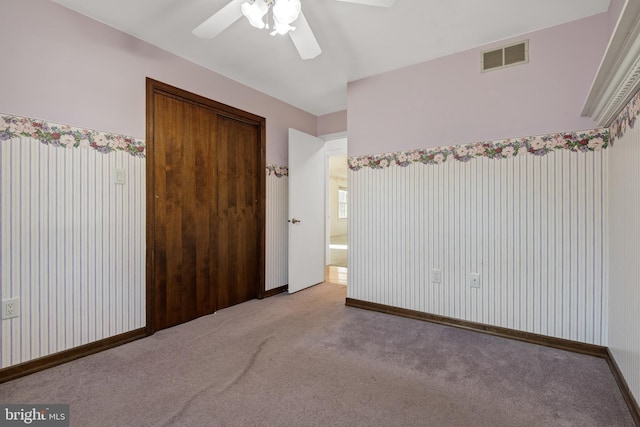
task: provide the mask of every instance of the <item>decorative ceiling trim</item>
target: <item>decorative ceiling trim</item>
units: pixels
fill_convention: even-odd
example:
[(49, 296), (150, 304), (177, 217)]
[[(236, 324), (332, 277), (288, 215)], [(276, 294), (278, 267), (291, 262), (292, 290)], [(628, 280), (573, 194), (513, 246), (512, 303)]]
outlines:
[(610, 41), (583, 108), (582, 115), (591, 117), (599, 126), (608, 127), (640, 88), (640, 2), (627, 0)]

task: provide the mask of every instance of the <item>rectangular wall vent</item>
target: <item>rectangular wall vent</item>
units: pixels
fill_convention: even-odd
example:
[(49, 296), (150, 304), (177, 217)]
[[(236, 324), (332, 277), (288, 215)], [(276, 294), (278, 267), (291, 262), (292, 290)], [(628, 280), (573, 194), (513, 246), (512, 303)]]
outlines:
[(499, 69), (528, 62), (528, 55), (529, 51), (528, 46), (528, 40), (527, 40), (514, 44), (487, 51), (483, 51), (481, 54), (481, 64), (483, 72)]

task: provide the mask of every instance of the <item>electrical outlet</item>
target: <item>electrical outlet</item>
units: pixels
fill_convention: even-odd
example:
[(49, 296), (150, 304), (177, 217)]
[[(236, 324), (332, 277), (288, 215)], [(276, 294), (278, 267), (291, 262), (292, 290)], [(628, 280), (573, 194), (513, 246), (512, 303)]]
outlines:
[(20, 316), (20, 303), (19, 298), (13, 298), (11, 299), (7, 299), (2, 301), (2, 320), (18, 317)]
[(473, 288), (479, 288), (480, 286), (480, 275), (477, 273), (470, 273), (468, 277), (469, 286)]

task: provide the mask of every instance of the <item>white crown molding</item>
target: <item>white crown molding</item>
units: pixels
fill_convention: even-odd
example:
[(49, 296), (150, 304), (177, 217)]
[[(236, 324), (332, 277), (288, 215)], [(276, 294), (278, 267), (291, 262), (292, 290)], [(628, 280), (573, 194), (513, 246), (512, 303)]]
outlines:
[(608, 127), (640, 88), (640, 0), (627, 0), (599, 68), (582, 111), (582, 116), (588, 116), (594, 119), (598, 126)]

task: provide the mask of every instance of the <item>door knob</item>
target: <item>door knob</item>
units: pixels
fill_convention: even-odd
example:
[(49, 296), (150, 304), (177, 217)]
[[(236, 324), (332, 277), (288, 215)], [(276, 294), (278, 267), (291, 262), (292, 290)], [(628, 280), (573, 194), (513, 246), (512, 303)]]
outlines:
[(288, 222), (290, 222), (294, 224), (299, 223), (302, 221), (295, 219), (297, 218), (293, 218), (293, 219)]

